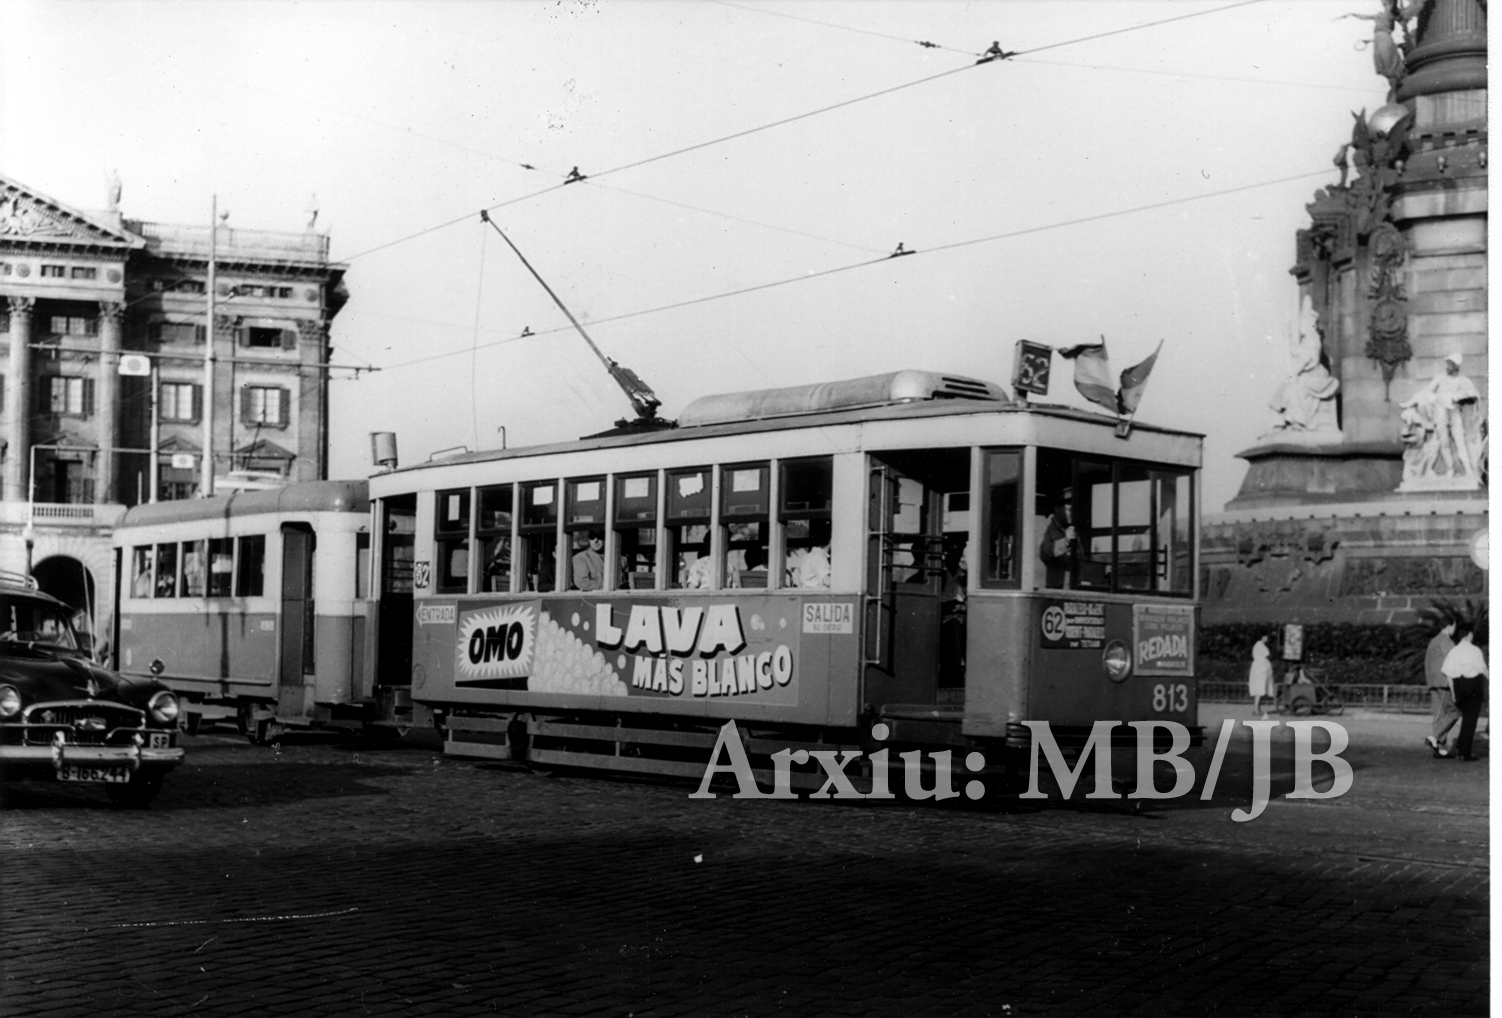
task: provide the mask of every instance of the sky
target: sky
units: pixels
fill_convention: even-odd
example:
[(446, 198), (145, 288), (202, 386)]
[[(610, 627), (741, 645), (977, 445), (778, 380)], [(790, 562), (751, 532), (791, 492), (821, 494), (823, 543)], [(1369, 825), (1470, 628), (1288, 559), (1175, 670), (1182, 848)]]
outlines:
[[(1290, 371), (1289, 340), (1297, 319), (1293, 240), (1316, 189), (1339, 181), (1331, 158), (1350, 134), (1352, 112), (1382, 106), (1386, 84), (1372, 69), (1369, 22), (1342, 16), (1377, 10), (1376, 0), (970, 0), (510, 0), (506, 2), (9, 2), (0, 5), (0, 172), (79, 209), (104, 208), (108, 175), (118, 171), (128, 219), (206, 224), (213, 199), (239, 228), (301, 231), (315, 206), (351, 296), (331, 328), (335, 364), (380, 367), (379, 372), (336, 371), (331, 386), (331, 476), (371, 474), (369, 432), (396, 431), (404, 464), (450, 447), (491, 448), (564, 440), (599, 431), (631, 412), (627, 401), (551, 299), (479, 213), (484, 208), (606, 352), (652, 385), (668, 418), (701, 395), (921, 368), (1008, 382), (1017, 339), (1066, 346), (1104, 338), (1118, 372), (1164, 344), (1137, 418), (1205, 434), (1204, 507), (1213, 512), (1237, 493), (1246, 465), (1235, 457), (1272, 424), (1266, 401)], [(1087, 407), (1057, 357), (1050, 400)], [(993, 41), (1017, 56), (976, 65)], [(560, 187), (573, 167), (589, 179)]]

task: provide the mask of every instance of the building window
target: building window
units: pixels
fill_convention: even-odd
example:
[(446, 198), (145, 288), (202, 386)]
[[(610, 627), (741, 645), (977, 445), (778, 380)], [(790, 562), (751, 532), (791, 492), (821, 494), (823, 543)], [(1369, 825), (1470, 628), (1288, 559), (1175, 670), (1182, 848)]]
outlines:
[(260, 327), (248, 327), (240, 330), (240, 345), (248, 348), (271, 349), (293, 349), (296, 345), (297, 334), (294, 330)]
[(200, 386), (191, 383), (165, 382), (160, 385), (158, 406), (159, 410), (159, 419), (163, 421), (193, 422), (198, 420), (198, 404), (197, 393)]
[(66, 269), (63, 265), (43, 264), (40, 270), (40, 274), (42, 278), (66, 278)]
[(51, 317), (51, 333), (55, 335), (94, 336), (98, 334), (98, 318), (56, 315)]
[(242, 391), (242, 406), (241, 415), (242, 423), (274, 427), (285, 427), (288, 423), (289, 390), (280, 387), (260, 386), (246, 386)]
[(94, 280), (97, 276), (97, 269), (93, 267), (88, 267), (76, 266), (71, 268), (70, 274), (71, 278), (75, 279)]
[(48, 379), (49, 393), (49, 409), (51, 413), (75, 416), (87, 416), (93, 413), (93, 380), (79, 377), (53, 376)]
[(150, 287), (153, 292), (175, 292), (195, 294), (206, 294), (206, 285), (203, 281), (186, 279), (178, 280), (166, 280), (156, 279), (151, 281)]
[(163, 343), (180, 343), (184, 344), (203, 343), (206, 338), (206, 326), (201, 324), (168, 322), (153, 322), (149, 327), (149, 336), (152, 341)]

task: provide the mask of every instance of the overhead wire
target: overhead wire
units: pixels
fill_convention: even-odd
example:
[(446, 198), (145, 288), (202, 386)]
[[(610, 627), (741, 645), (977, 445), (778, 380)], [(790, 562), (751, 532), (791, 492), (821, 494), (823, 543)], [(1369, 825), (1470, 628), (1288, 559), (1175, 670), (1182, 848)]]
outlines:
[[(485, 207), (484, 211), (490, 212), (538, 197), (574, 183), (633, 169), (776, 128), (911, 88), (992, 63), (1003, 63), (1014, 57), (1212, 14), (1267, 1), (1263, 0), (1239, 0), (1239, 2), (1208, 10), (1195, 12), (1008, 53), (1004, 59), (979, 61), (845, 100), (802, 113), (603, 170), (580, 174), (576, 170), (564, 182)], [(472, 212), (339, 259), (347, 262), (467, 221)]]
[(916, 45), (931, 49), (938, 49), (975, 56), (980, 56), (979, 52), (938, 44), (925, 40), (917, 40), (847, 25), (842, 25), (788, 13), (747, 6), (722, 0), (707, 0), (718, 5), (760, 14), (780, 17), (840, 30), (863, 34)]
[[(1010, 231), (902, 252), (903, 256), (925, 255), (1123, 216), (1328, 175), (1329, 169), (1315, 171), (1141, 205)], [(591, 325), (613, 323), (835, 275), (892, 261), (898, 257), (895, 253), (879, 258), (866, 260), (677, 302), (590, 320)], [(382, 365), (382, 370), (389, 371), (459, 355), (470, 351), (454, 350)], [(569, 331), (566, 326), (525, 332), (527, 333), (479, 345), (476, 349), (493, 348), (521, 340)]]
[(707, 215), (819, 241), (870, 253), (885, 253), (880, 249), (853, 244), (833, 238), (721, 212), (608, 184), (601, 184), (589, 179), (586, 183), (595, 187)]

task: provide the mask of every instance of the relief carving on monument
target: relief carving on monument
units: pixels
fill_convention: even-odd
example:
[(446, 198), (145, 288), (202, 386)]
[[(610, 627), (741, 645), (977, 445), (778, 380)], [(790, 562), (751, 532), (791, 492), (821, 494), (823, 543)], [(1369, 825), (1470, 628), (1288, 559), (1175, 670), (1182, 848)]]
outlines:
[(1371, 309), (1368, 340), (1365, 350), (1367, 356), (1379, 361), (1386, 386), (1390, 386), (1396, 367), (1411, 358), (1412, 350), (1408, 341), (1407, 305), (1399, 274), (1406, 257), (1406, 244), (1399, 230), (1391, 222), (1383, 222), (1372, 231), (1368, 243), (1372, 279), (1368, 294)]
[(1436, 557), (1365, 558), (1346, 560), (1340, 591), (1341, 596), (1444, 595), (1484, 594), (1486, 590), (1485, 574), (1467, 556)]
[(1331, 375), (1322, 342), (1323, 332), (1311, 297), (1306, 293), (1301, 296), (1299, 325), (1296, 336), (1290, 346), (1293, 373), (1276, 391), (1268, 404), (1277, 416), (1272, 429), (1262, 437), (1310, 445), (1337, 444), (1342, 440), (1337, 414), (1335, 398), (1339, 390), (1339, 381)]
[(1403, 492), (1450, 490), (1476, 490), (1481, 487), (1486, 457), (1484, 418), (1480, 408), (1480, 394), (1470, 379), (1461, 373), (1462, 355), (1455, 353), (1445, 358), (1445, 370), (1411, 398), (1401, 403), (1400, 436), (1404, 444), (1403, 479), (1397, 490)]
[[(1257, 525), (1237, 525), (1233, 537), (1238, 562), (1248, 571), (1257, 592), (1277, 597), (1292, 592), (1304, 580), (1329, 569), (1321, 569), (1334, 558), (1340, 539), (1332, 529), (1296, 521)], [(1229, 576), (1222, 588), (1230, 582)]]

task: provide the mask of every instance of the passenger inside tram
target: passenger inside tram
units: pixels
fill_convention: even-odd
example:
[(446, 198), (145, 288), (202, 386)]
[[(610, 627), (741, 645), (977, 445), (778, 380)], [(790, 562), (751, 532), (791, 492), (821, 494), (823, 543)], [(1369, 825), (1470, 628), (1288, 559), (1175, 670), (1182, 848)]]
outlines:
[(673, 558), (674, 567), (673, 586), (682, 589), (708, 589), (712, 584), (712, 563), (708, 527), (699, 523), (669, 528), (676, 553)]
[(603, 557), (604, 535), (599, 531), (588, 531), (575, 536), (579, 543), (572, 556), (572, 589), (587, 591), (602, 589), (604, 582), (604, 561)]
[(787, 549), (784, 570), (784, 582), (787, 587), (810, 588), (829, 588), (831, 580), (831, 566), (829, 552), (831, 537), (831, 521), (822, 519), (807, 520), (788, 520), (785, 531)]

